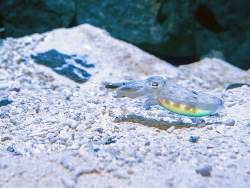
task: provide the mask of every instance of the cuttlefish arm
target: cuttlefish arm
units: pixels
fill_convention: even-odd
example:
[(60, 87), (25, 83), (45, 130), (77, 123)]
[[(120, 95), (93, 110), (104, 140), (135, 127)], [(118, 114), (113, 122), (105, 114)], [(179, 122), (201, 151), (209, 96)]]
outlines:
[(172, 83), (165, 80), (161, 77), (155, 76), (156, 77), (151, 77), (145, 80), (117, 83), (113, 84), (113, 87), (117, 86), (114, 95), (115, 98), (124, 97), (128, 97), (133, 99), (139, 97), (144, 96), (148, 99), (144, 102), (148, 105), (159, 105), (172, 112), (182, 115), (193, 117), (197, 117), (206, 116), (210, 115), (222, 107), (222, 103), (221, 99), (211, 95), (200, 92), (196, 92), (188, 89), (177, 84)]
[(116, 98), (124, 97), (128, 97), (133, 99), (139, 97), (143, 96), (147, 93), (144, 92), (145, 84), (148, 82), (145, 80), (141, 80), (137, 81), (124, 82), (116, 83), (110, 83), (105, 85), (106, 88), (109, 89), (116, 89), (113, 96)]

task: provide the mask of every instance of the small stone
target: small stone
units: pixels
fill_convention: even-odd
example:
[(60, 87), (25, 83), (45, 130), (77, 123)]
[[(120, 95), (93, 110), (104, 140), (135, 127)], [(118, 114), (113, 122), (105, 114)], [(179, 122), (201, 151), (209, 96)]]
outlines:
[(200, 122), (202, 123), (197, 124), (197, 128), (202, 128), (207, 126), (208, 125), (204, 122)]
[(116, 141), (114, 137), (111, 137), (107, 138), (107, 140), (103, 143), (106, 145), (108, 145), (112, 143), (115, 143)]
[(207, 149), (211, 149), (215, 147), (212, 145), (207, 145)]
[(131, 175), (135, 173), (134, 172), (132, 169), (128, 169), (127, 172), (127, 173)]
[(211, 153), (207, 156), (212, 157), (217, 157), (220, 156), (216, 153)]
[(196, 168), (196, 173), (198, 174), (202, 174), (200, 175), (207, 177), (211, 176), (212, 166), (208, 165), (205, 166), (201, 168), (197, 169)]
[(1, 140), (2, 142), (12, 140), (12, 137), (9, 135), (3, 135), (1, 138)]
[(125, 161), (125, 163), (136, 163), (137, 162), (135, 158), (126, 158)]
[(70, 138), (66, 135), (60, 135), (59, 138), (60, 140), (65, 142)]
[(99, 132), (101, 135), (104, 131), (104, 129), (103, 128), (96, 128), (95, 131)]
[(184, 137), (181, 135), (177, 135), (177, 137), (176, 135), (177, 139), (182, 139)]
[(147, 140), (144, 144), (145, 146), (149, 146), (150, 145), (150, 141)]
[(194, 143), (198, 142), (199, 136), (190, 136), (189, 141)]
[(108, 166), (106, 169), (107, 172), (113, 172), (117, 170), (118, 168), (116, 166), (112, 165), (113, 166)]
[(13, 146), (9, 146), (7, 149), (7, 151), (11, 152), (15, 152), (15, 150)]
[(233, 150), (235, 153), (236, 154), (240, 153), (239, 152), (239, 149), (234, 147)]
[(167, 129), (168, 134), (169, 133), (170, 133), (174, 132), (172, 131), (175, 130), (175, 126), (171, 126), (171, 127)]
[(223, 134), (225, 131), (225, 127), (223, 126), (219, 126), (216, 128), (216, 132), (220, 134)]
[(4, 100), (0, 100), (0, 107), (3, 106), (5, 106), (12, 103), (14, 101), (7, 99), (2, 99)]
[(155, 157), (156, 156), (158, 156), (162, 155), (162, 151), (160, 149), (156, 149), (154, 152)]
[(65, 145), (68, 147), (73, 145), (73, 141), (71, 140), (67, 140)]
[(189, 161), (190, 159), (190, 157), (188, 156), (182, 156), (181, 159), (183, 161)]
[(212, 126), (208, 126), (207, 125), (206, 130), (212, 130), (214, 128)]
[(231, 159), (236, 159), (237, 157), (238, 156), (234, 153), (230, 153), (229, 156)]
[(50, 143), (52, 143), (52, 144), (59, 140), (59, 138), (57, 137), (53, 137), (49, 138)]
[(76, 129), (78, 127), (79, 123), (73, 119), (68, 119), (67, 121), (63, 122), (62, 126), (63, 124), (63, 126), (67, 126), (73, 129)]
[(225, 126), (234, 126), (235, 124), (235, 120), (233, 119), (227, 119), (224, 123)]
[(116, 164), (121, 167), (125, 165), (125, 162), (121, 160), (117, 160), (119, 161), (116, 161)]

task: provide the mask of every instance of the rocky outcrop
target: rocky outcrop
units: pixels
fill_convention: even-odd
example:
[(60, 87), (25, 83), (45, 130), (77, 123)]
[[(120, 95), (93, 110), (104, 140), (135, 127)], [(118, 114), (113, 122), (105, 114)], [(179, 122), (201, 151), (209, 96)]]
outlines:
[(73, 19), (75, 12), (75, 2), (72, 0), (63, 1), (37, 0), (39, 1), (20, 0), (8, 1), (5, 0), (0, 2), (0, 26), (3, 30), (2, 29), (3, 36), (12, 37), (18, 37), (35, 33), (41, 33), (55, 28), (64, 27), (68, 27), (71, 23)]
[(143, 49), (175, 64), (182, 64), (189, 63), (202, 56), (207, 54), (210, 56), (217, 57), (215, 51), (222, 53), (223, 58), (233, 64), (245, 69), (250, 68), (250, 61), (246, 54), (250, 54), (249, 45), (250, 40), (249, 33), (249, 29), (250, 21), (248, 12), (250, 6), (249, 2), (241, 1), (229, 1), (221, 0), (212, 2), (207, 0), (195, 1), (153, 0), (147, 1), (142, 0), (132, 1), (104, 0), (106, 1), (91, 0), (45, 1), (24, 1), (17, 0), (13, 1), (0, 1), (0, 24), (2, 36), (16, 37), (38, 32), (39, 33), (60, 27), (69, 27), (85, 23), (89, 23), (106, 30), (114, 37), (136, 45)]

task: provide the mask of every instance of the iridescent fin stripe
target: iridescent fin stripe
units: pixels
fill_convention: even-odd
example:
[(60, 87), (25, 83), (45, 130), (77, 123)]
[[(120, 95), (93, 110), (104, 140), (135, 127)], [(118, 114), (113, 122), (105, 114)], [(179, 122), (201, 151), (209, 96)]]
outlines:
[(206, 110), (200, 109), (196, 107), (192, 106), (190, 106), (183, 104), (172, 102), (174, 101), (166, 100), (161, 98), (159, 99), (158, 99), (161, 105), (161, 106), (170, 111), (181, 115), (193, 117), (199, 117), (211, 115), (214, 111), (215, 110)]

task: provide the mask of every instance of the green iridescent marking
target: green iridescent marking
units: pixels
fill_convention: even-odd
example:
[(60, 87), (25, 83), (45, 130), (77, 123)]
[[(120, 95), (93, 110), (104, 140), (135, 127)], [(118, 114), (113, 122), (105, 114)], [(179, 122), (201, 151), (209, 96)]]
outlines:
[(207, 116), (213, 113), (215, 111), (211, 110), (203, 110), (196, 107), (193, 107), (182, 104), (174, 103), (174, 102), (163, 99), (159, 99), (160, 104), (165, 108), (170, 111), (178, 114), (193, 117), (198, 117)]

